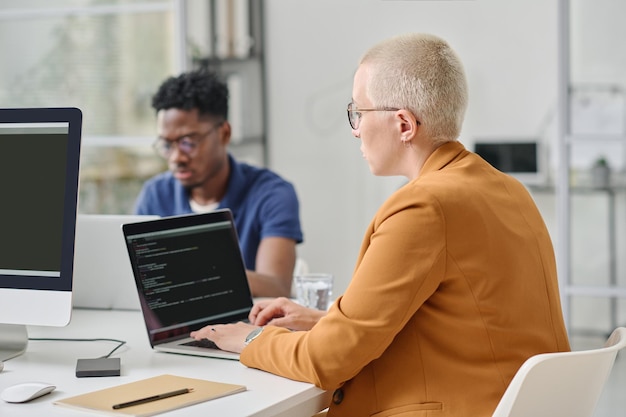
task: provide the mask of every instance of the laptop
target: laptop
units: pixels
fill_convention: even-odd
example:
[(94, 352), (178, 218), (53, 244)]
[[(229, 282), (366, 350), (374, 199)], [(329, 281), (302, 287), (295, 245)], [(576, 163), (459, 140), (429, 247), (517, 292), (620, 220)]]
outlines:
[(130, 215), (102, 215), (78, 214), (76, 223), (72, 303), (74, 307), (85, 308), (106, 309), (139, 310), (140, 306), (134, 279), (126, 248), (122, 231), (122, 224), (130, 222), (136, 222), (159, 218), (156, 216)]
[(135, 279), (139, 300), (151, 347), (158, 351), (239, 360), (239, 354), (220, 350), (214, 347), (198, 346), (196, 341), (188, 336), (190, 332), (212, 324), (228, 323), (247, 320), (253, 302), (240, 249), (232, 214), (228, 208), (206, 213), (167, 217), (154, 220), (123, 225), (123, 231)]

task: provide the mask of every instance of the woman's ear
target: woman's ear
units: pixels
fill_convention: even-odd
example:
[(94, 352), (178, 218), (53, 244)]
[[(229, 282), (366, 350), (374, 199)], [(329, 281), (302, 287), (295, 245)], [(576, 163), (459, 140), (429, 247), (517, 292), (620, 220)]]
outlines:
[(400, 124), (400, 132), (402, 136), (402, 141), (407, 142), (414, 138), (417, 134), (418, 128), (420, 124), (417, 120), (415, 116), (409, 111), (405, 109), (399, 109), (396, 114), (396, 118)]

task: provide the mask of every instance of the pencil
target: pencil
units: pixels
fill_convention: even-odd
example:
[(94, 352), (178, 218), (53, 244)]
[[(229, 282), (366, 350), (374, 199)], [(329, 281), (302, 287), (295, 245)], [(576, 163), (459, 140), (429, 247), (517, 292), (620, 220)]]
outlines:
[(130, 401), (113, 405), (112, 408), (115, 409), (120, 409), (143, 404), (184, 394), (188, 393), (193, 391), (193, 388), (185, 388), (152, 396)]

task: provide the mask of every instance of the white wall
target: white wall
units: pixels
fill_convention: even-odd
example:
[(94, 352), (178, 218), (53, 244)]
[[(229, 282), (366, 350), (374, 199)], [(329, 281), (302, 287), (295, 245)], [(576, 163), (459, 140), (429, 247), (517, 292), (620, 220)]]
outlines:
[(311, 270), (333, 272), (337, 279), (336, 291), (341, 294), (349, 282), (364, 231), (380, 203), (402, 182), (402, 178), (378, 178), (373, 176), (360, 156), (359, 143), (351, 135), (346, 116), (346, 105), (351, 100), (352, 76), (361, 54), (374, 43), (390, 36), (413, 31), (433, 33), (447, 39), (456, 50), (465, 64), (470, 88), (470, 104), (461, 140), (471, 149), (473, 138), (486, 136), (517, 137), (537, 137), (545, 134), (546, 122), (555, 112), (557, 64), (556, 0), (532, 0), (416, 1), (353, 0), (265, 0), (269, 158), (271, 167), (292, 181), (300, 195), (305, 241), (299, 248), (299, 254), (308, 261)]

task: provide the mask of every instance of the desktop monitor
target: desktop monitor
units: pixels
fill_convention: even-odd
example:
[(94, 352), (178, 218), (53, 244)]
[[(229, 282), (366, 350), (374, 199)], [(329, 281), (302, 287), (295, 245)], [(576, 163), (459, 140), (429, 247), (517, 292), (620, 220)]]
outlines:
[(3, 157), (0, 166), (0, 191), (2, 198), (0, 205), (0, 361), (22, 354), (27, 344), (26, 325), (64, 326), (70, 322), (72, 304), (72, 278), (77, 199), (82, 114), (77, 108), (25, 108), (21, 109), (0, 109), (0, 147)]
[(507, 140), (497, 139), (483, 139), (475, 140), (474, 149), (475, 152), (497, 169), (510, 175), (516, 178), (521, 182), (528, 185), (543, 185), (547, 181), (545, 165), (545, 149), (541, 149), (541, 145), (537, 140), (520, 138)]

